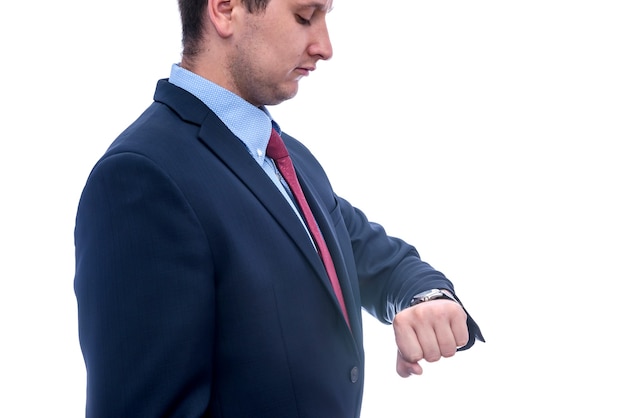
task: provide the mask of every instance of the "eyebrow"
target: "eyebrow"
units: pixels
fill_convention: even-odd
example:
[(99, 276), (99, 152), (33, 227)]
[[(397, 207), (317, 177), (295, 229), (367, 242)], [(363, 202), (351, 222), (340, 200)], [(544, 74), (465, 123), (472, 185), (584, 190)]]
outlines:
[[(300, 5), (301, 8), (313, 8), (328, 13), (333, 10), (332, 0), (311, 0)], [(330, 8), (327, 4), (331, 4)]]

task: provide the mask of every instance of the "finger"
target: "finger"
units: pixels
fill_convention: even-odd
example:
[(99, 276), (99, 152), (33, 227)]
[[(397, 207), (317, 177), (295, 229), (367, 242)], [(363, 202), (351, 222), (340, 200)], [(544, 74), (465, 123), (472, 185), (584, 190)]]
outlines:
[(397, 359), (396, 370), (399, 375), (404, 378), (410, 377), (412, 375), (420, 375), (424, 372), (422, 368), (417, 362), (410, 362), (405, 359), (399, 350), (397, 354)]
[(426, 361), (431, 362), (435, 362), (441, 358), (441, 353), (438, 339), (434, 328), (429, 326), (425, 327), (420, 327), (417, 331), (417, 336), (421, 349), (423, 353), (423, 357)]
[(452, 321), (451, 325), (451, 329), (453, 333), (455, 340), (456, 347), (463, 347), (468, 343), (469, 339), (469, 333), (466, 320), (466, 316), (462, 317), (464, 318), (454, 321)]
[(457, 347), (457, 341), (454, 333), (451, 327), (447, 326), (435, 328), (435, 330), (439, 352), (441, 356), (447, 358), (452, 356), (456, 353)]
[(401, 357), (406, 361), (410, 363), (416, 363), (424, 358), (424, 354), (415, 330), (409, 323), (404, 323), (402, 318), (399, 314), (394, 321), (394, 332), (397, 346)]

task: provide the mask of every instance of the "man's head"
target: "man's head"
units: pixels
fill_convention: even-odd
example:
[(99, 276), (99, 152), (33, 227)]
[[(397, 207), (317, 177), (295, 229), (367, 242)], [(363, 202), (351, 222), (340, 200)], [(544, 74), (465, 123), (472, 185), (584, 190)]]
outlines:
[(332, 5), (332, 0), (179, 0), (183, 35), (183, 66), (235, 93), (256, 106), (277, 104), (294, 96), (297, 92), (299, 80), (315, 69), (317, 61), (329, 59), (333, 54), (326, 24), (326, 16)]

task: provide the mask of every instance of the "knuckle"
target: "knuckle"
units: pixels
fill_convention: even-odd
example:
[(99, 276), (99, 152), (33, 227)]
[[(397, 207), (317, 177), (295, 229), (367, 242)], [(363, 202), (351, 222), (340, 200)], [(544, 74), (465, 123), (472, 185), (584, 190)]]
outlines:
[(416, 350), (408, 354), (405, 358), (406, 361), (410, 363), (416, 363), (423, 359), (424, 358), (424, 354), (420, 351)]
[(441, 357), (441, 353), (437, 350), (430, 350), (426, 352), (424, 352), (424, 359), (428, 362), (434, 362), (438, 361)]
[(469, 338), (464, 338), (466, 339), (462, 339), (457, 342), (457, 347), (463, 347), (468, 344), (469, 340)]
[(450, 349), (451, 348), (447, 348), (441, 352), (442, 357), (447, 358), (454, 356), (456, 352), (456, 348)]

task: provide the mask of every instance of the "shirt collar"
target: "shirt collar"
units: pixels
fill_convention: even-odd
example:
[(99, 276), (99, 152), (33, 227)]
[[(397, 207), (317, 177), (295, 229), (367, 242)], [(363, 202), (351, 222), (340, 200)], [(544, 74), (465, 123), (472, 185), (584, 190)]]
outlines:
[(169, 82), (187, 91), (195, 96), (211, 109), (226, 126), (243, 142), (251, 156), (261, 165), (265, 157), (265, 152), (273, 125), (280, 133), (280, 128), (273, 120), (266, 106), (256, 107), (237, 95), (206, 79), (190, 71), (183, 68), (178, 64), (172, 64)]

